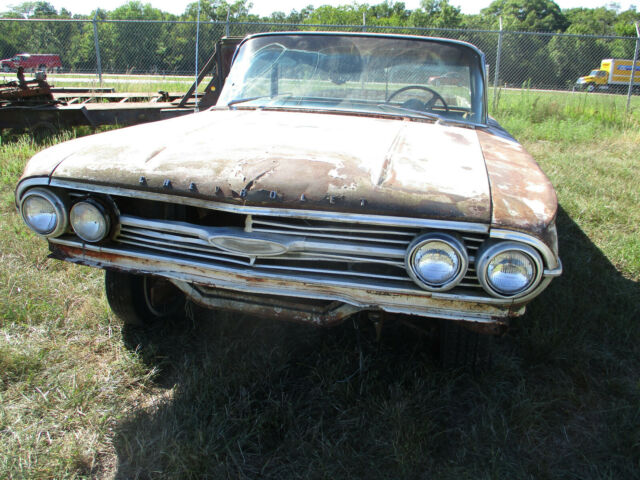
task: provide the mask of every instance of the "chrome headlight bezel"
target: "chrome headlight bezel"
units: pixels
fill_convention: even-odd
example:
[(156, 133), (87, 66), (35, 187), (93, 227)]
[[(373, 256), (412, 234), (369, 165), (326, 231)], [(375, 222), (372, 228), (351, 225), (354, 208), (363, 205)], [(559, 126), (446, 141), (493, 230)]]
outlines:
[[(85, 198), (75, 203), (70, 210), (69, 219), (70, 224), (75, 234), (84, 241), (88, 243), (98, 243), (109, 237), (112, 223), (110, 214), (102, 203), (92, 198)], [(102, 222), (99, 235), (94, 237), (87, 236), (86, 232), (82, 232), (78, 225), (74, 225), (74, 212), (78, 212), (78, 208), (87, 207), (97, 214), (95, 218)]]
[[(544, 272), (544, 265), (540, 253), (530, 246), (512, 241), (503, 241), (505, 242), (489, 243), (481, 248), (475, 263), (478, 279), (483, 288), (491, 295), (497, 298), (514, 299), (526, 296), (534, 290), (539, 284)], [(505, 293), (493, 285), (488, 275), (488, 268), (492, 260), (499, 255), (510, 251), (513, 251), (523, 255), (530, 260), (534, 271), (531, 278), (525, 287), (513, 293)]]
[[(63, 234), (66, 230), (68, 226), (68, 210), (66, 200), (47, 188), (36, 187), (26, 191), (20, 200), (20, 212), (23, 220), (30, 229), (38, 235), (44, 237), (57, 237)], [(56, 222), (54, 227), (46, 231), (38, 230), (30, 220), (26, 210), (30, 198), (37, 197), (44, 200), (50, 204), (56, 217)]]
[[(418, 286), (428, 291), (439, 292), (450, 290), (460, 283), (467, 271), (469, 263), (468, 255), (465, 247), (462, 241), (454, 235), (440, 232), (432, 232), (418, 237), (409, 245), (405, 259), (405, 267), (408, 274)], [(444, 282), (440, 283), (429, 282), (418, 270), (416, 266), (416, 258), (420, 250), (427, 246), (430, 242), (440, 242), (445, 244), (451, 248), (456, 254), (458, 262), (457, 270)]]

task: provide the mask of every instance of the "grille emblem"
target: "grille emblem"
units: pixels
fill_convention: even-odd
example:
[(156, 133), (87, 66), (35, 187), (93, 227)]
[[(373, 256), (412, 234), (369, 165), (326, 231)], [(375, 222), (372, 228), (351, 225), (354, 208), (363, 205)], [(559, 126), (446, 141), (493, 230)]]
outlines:
[(212, 245), (228, 252), (242, 254), (252, 257), (257, 256), (271, 256), (280, 255), (284, 253), (288, 250), (288, 246), (278, 242), (264, 239), (225, 235), (209, 236), (208, 242)]

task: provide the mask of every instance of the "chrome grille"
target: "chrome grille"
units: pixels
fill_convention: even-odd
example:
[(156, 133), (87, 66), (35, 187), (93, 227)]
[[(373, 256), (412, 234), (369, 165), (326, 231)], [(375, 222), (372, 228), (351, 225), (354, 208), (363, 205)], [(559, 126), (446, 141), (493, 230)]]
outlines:
[[(237, 227), (210, 227), (169, 220), (150, 220), (123, 214), (120, 219), (121, 225), (115, 241), (122, 246), (142, 251), (160, 253), (176, 258), (193, 259), (210, 264), (213, 268), (217, 265), (259, 272), (285, 272), (291, 275), (315, 276), (329, 279), (338, 276), (355, 282), (369, 280), (391, 282), (399, 286), (416, 286), (405, 271), (404, 260), (406, 249), (414, 238), (422, 232), (419, 228), (374, 226), (318, 220), (245, 215), (245, 229)], [(209, 240), (212, 236), (225, 233), (242, 234), (250, 238), (269, 238), (288, 239), (294, 247), (285, 253), (275, 256), (253, 256), (249, 254), (229, 251), (212, 244)], [(474, 268), (475, 253), (485, 237), (480, 234), (464, 233), (463, 238), (469, 255), (470, 265), (467, 274), (458, 287), (480, 288)]]

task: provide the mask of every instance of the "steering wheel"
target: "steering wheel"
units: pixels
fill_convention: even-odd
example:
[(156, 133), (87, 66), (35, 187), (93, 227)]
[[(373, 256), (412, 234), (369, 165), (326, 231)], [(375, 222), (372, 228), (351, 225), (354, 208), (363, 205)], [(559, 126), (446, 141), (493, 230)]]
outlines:
[(436, 101), (440, 101), (443, 105), (446, 112), (449, 112), (449, 108), (446, 102), (442, 96), (436, 91), (428, 87), (420, 85), (409, 85), (404, 87), (400, 88), (392, 93), (386, 100), (387, 103), (391, 102), (392, 99), (398, 95), (408, 90), (413, 89), (423, 90), (431, 93), (433, 97), (429, 101), (425, 103), (425, 109), (430, 109), (434, 105)]

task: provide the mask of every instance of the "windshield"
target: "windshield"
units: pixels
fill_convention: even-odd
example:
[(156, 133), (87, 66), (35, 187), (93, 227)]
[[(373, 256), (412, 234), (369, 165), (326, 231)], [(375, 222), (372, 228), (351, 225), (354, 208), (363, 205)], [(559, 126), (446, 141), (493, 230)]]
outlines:
[(484, 96), (481, 53), (466, 44), (408, 37), (324, 34), (277, 34), (252, 37), (242, 44), (217, 104), (221, 106), (242, 104), (243, 106), (343, 111), (350, 111), (401, 116), (438, 117), (481, 123), (484, 116)]

